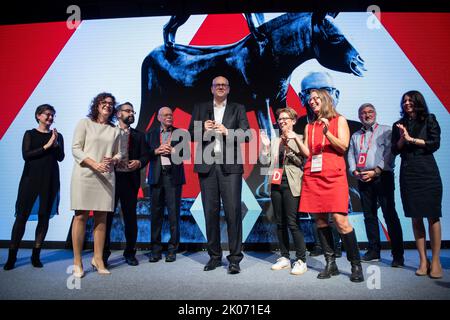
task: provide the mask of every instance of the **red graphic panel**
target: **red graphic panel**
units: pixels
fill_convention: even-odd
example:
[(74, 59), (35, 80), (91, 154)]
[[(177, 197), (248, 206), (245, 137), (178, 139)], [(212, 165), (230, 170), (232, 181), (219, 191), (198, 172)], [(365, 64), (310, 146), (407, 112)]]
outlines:
[[(249, 30), (245, 19), (242, 14), (225, 14), (223, 15), (208, 15), (203, 22), (191, 41), (190, 45), (208, 46), (211, 45), (225, 45), (237, 42), (249, 34)], [(186, 181), (186, 185), (183, 189), (183, 197), (191, 198), (196, 197), (200, 191), (197, 174), (192, 171), (194, 166), (193, 162), (194, 156), (192, 151), (191, 158), (191, 164), (185, 164)], [(177, 109), (174, 114), (175, 119), (174, 124), (176, 127), (187, 128), (191, 118), (189, 114), (185, 113), (179, 109)], [(257, 128), (256, 117), (252, 117), (254, 123), (250, 123), (251, 128)], [(248, 165), (244, 167), (245, 171), (248, 176), (249, 170)], [(191, 144), (191, 150), (195, 150), (193, 144)]]
[(0, 53), (0, 61), (2, 61), (2, 71), (0, 74), (0, 87), (2, 91), (1, 95), (3, 106), (2, 117), (0, 117), (0, 140), (26, 101), (32, 93), (73, 33), (74, 31), (67, 28), (65, 22), (57, 22), (55, 23), (42, 23), (38, 24), (2, 26), (0, 28), (0, 42), (2, 46)]
[(425, 80), (450, 113), (450, 84), (449, 80), (450, 68), (450, 60), (448, 56), (450, 49), (449, 33), (450, 27), (450, 13), (382, 13), (381, 18), (381, 22), (409, 59), (414, 65)]
[[(216, 15), (212, 14), (207, 16), (189, 44), (192, 45), (204, 46), (217, 45), (226, 45), (234, 43), (240, 40), (250, 33), (245, 17), (241, 14), (224, 14)], [(190, 164), (185, 165), (186, 177), (187, 183), (183, 190), (183, 197), (196, 197), (200, 191), (197, 175), (193, 171), (193, 160)], [(299, 99), (291, 85), (288, 90), (287, 100), (287, 104), (295, 109), (301, 115), (306, 114), (306, 110), (302, 107)], [(174, 115), (175, 119), (174, 126), (182, 128), (187, 128), (190, 120), (190, 115), (185, 113), (177, 108)], [(242, 145), (243, 153), (246, 157), (244, 159), (244, 178), (248, 177), (254, 165), (248, 164), (249, 148), (248, 144)], [(254, 111), (247, 113), (251, 129), (259, 130), (256, 116)], [(272, 121), (274, 120), (272, 114)]]

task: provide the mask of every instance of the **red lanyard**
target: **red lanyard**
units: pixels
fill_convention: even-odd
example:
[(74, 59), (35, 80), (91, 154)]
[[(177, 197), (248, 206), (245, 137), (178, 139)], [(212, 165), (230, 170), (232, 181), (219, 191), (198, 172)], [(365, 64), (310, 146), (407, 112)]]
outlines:
[[(311, 150), (311, 156), (314, 155), (314, 149), (315, 131), (315, 125), (317, 121), (316, 121), (312, 123), (312, 132), (311, 143), (312, 141)], [(325, 142), (325, 134), (323, 134), (322, 144), (321, 146), (321, 150), (319, 154), (323, 153)]]
[[(372, 139), (374, 135), (376, 128), (377, 130), (378, 124), (376, 124), (373, 129), (372, 134), (369, 139), (367, 148), (368, 149), (364, 152), (367, 153), (371, 145)], [(362, 152), (364, 145), (365, 134), (363, 134), (362, 136), (361, 134), (360, 145), (360, 152)]]
[[(166, 139), (166, 143), (170, 144), (172, 132), (170, 130), (169, 132), (169, 136), (167, 140)], [(162, 136), (163, 132), (161, 132), (160, 135), (160, 145), (163, 144), (163, 140)]]

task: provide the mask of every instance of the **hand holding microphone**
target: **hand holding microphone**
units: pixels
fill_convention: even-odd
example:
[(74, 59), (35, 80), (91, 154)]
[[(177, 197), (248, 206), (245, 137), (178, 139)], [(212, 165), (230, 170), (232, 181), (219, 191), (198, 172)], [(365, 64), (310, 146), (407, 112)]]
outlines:
[(209, 130), (213, 130), (215, 125), (215, 121), (213, 119), (213, 115), (210, 109), (208, 112), (208, 120), (205, 121), (204, 125), (204, 129), (208, 131)]

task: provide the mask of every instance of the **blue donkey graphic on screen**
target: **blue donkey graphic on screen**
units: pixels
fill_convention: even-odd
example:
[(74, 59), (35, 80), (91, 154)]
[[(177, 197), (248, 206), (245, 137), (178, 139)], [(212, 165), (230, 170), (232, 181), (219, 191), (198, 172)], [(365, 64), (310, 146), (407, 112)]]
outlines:
[(330, 69), (360, 76), (365, 69), (363, 60), (334, 23), (337, 13), (287, 13), (254, 28), (248, 15), (246, 15), (251, 33), (241, 40), (233, 44), (224, 46), (186, 46), (173, 43), (176, 30), (187, 18), (171, 23), (175, 26), (175, 30), (165, 27), (165, 39), (170, 42), (153, 50), (144, 60), (142, 66), (142, 90), (140, 115), (137, 128), (141, 130), (146, 130), (151, 119), (161, 106), (177, 107), (191, 114), (194, 103), (211, 99), (210, 87), (212, 79), (218, 75), (224, 75), (229, 79), (231, 87), (230, 99), (245, 105), (248, 111), (256, 111), (260, 128), (273, 130), (270, 120), (269, 105), (275, 113), (277, 109), (286, 106), (286, 97), (291, 75), (296, 68), (307, 60), (316, 59), (322, 65)]

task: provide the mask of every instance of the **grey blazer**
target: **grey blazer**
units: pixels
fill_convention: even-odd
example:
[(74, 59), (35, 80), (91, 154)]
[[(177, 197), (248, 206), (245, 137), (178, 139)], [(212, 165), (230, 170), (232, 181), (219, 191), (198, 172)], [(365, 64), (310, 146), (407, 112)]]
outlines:
[[(302, 178), (303, 174), (304, 157), (299, 154), (300, 151), (295, 141), (291, 139), (287, 142), (289, 147), (293, 152), (287, 153), (285, 162), (283, 168), (287, 177), (289, 186), (292, 193), (294, 197), (300, 196)], [(278, 136), (277, 138), (271, 140), (271, 146), (269, 152), (265, 154), (264, 149), (261, 153), (260, 157), (261, 163), (266, 165), (269, 167), (266, 175), (269, 175), (269, 179), (271, 180), (273, 173), (274, 168), (278, 167), (278, 163), (275, 163), (276, 159), (275, 158), (279, 153), (279, 147), (281, 140)], [(303, 135), (296, 135), (303, 140)]]

